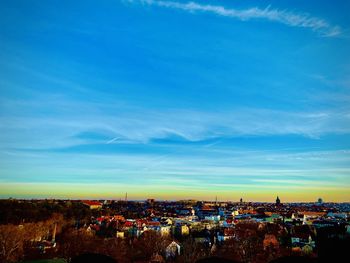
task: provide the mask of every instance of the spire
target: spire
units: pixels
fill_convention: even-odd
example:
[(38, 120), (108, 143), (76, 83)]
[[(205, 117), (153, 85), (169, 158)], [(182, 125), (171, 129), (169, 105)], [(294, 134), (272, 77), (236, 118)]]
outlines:
[(277, 195), (276, 201), (276, 205), (280, 205), (281, 203), (281, 202), (278, 196)]

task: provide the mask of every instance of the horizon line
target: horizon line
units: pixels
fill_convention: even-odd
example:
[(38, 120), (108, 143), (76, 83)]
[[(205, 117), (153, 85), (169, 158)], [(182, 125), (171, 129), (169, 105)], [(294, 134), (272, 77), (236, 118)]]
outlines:
[[(155, 202), (173, 202), (190, 201), (203, 202), (232, 203), (241, 203), (240, 201), (227, 200), (225, 201), (221, 200), (197, 199), (160, 199), (154, 198), (136, 199), (124, 200), (121, 198), (118, 199), (114, 198), (52, 198), (48, 197), (44, 198), (45, 197), (39, 198), (29, 197), (21, 198), (10, 197), (6, 198), (0, 198), (0, 201), (5, 200), (26, 200), (31, 201), (29, 200), (36, 201), (50, 200), (69, 201), (110, 201), (133, 202), (144, 202), (150, 199), (154, 199)], [(318, 203), (317, 199), (316, 201), (293, 201), (281, 202), (281, 204), (305, 203)], [(276, 202), (268, 201), (258, 201), (248, 200), (246, 201), (242, 201), (242, 203), (266, 203), (272, 204)], [(350, 203), (350, 199), (349, 201), (322, 201), (322, 204), (339, 203)]]

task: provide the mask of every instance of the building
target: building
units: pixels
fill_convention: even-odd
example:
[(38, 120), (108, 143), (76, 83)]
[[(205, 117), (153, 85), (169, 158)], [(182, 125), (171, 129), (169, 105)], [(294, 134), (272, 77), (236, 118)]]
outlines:
[(170, 236), (171, 234), (171, 226), (161, 226), (159, 230), (162, 237), (163, 236)]
[(84, 203), (83, 204), (87, 206), (91, 209), (102, 209), (102, 203), (96, 201), (92, 201), (86, 200), (82, 202)]
[(229, 227), (222, 229), (221, 231), (217, 233), (217, 241), (219, 242), (223, 242), (234, 238), (234, 229)]
[(189, 235), (190, 231), (189, 227), (185, 224), (180, 224), (176, 225), (175, 229), (175, 233), (180, 236), (184, 236)]
[(277, 196), (276, 200), (276, 204), (277, 206), (281, 205), (281, 202), (278, 196)]
[(165, 253), (167, 259), (173, 259), (177, 256), (180, 255), (181, 249), (181, 248), (180, 244), (174, 241), (171, 242), (171, 243), (166, 246)]
[(116, 233), (116, 237), (119, 238), (124, 239), (125, 235), (125, 233), (121, 231), (117, 231)]

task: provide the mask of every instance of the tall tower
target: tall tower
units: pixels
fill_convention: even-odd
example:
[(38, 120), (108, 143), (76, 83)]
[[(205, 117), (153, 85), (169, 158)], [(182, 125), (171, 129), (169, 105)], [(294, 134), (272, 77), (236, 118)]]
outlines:
[(278, 196), (277, 195), (276, 201), (276, 205), (280, 205), (281, 203), (281, 202)]

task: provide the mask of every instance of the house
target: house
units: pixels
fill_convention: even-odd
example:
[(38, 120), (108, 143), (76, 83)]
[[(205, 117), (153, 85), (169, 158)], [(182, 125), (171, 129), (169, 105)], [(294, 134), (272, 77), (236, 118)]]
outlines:
[(160, 229), (160, 222), (156, 221), (148, 221), (146, 224), (147, 229), (153, 230), (155, 231), (159, 231)]
[(265, 212), (265, 214), (267, 217), (266, 216), (265, 221), (269, 222), (273, 222), (271, 223), (281, 221), (283, 220), (283, 218), (280, 214), (274, 213)]
[(117, 231), (116, 233), (116, 237), (119, 238), (123, 239), (125, 237), (124, 232), (120, 231)]
[(324, 216), (325, 214), (325, 212), (318, 212), (308, 211), (304, 211), (306, 212), (302, 212), (303, 218), (303, 224), (308, 224), (309, 221), (317, 219)]
[(162, 225), (172, 225), (173, 223), (172, 219), (166, 217), (162, 217), (160, 221)]
[(93, 210), (94, 209), (102, 209), (102, 203), (96, 201), (92, 201), (86, 200), (82, 202), (84, 203), (83, 204), (89, 207), (89, 208)]
[(239, 215), (239, 210), (237, 209), (232, 210), (232, 213), (231, 213), (233, 217)]
[(295, 214), (291, 213), (284, 213), (283, 216), (283, 222), (288, 223), (289, 223), (293, 222), (293, 218), (291, 217)]
[(226, 220), (222, 222), (221, 226), (226, 227), (230, 227), (234, 226), (234, 223), (232, 219), (226, 219)]
[(306, 245), (308, 245), (312, 247), (313, 249), (315, 246), (315, 234), (314, 232), (309, 225), (303, 225), (301, 226), (294, 226), (291, 230), (291, 240), (292, 246), (297, 246), (301, 248)]
[(123, 226), (124, 229), (127, 230), (133, 227), (135, 222), (133, 221), (128, 220), (128, 221), (125, 222)]
[(329, 212), (327, 215), (328, 218), (331, 218), (342, 219), (346, 220), (348, 217), (347, 213), (337, 213)]
[(225, 228), (223, 229), (217, 233), (217, 238), (218, 242), (223, 242), (230, 239), (234, 238), (234, 229), (232, 228)]
[(203, 206), (199, 209), (197, 209), (196, 214), (197, 214), (199, 218), (203, 219), (207, 216), (213, 216), (217, 215), (217, 213), (216, 209), (210, 207), (206, 205)]
[(211, 233), (208, 229), (204, 229), (198, 232), (193, 232), (192, 236), (194, 239), (195, 243), (198, 243), (206, 246), (209, 247), (211, 246), (213, 242), (212, 241), (212, 237)]
[(292, 213), (291, 219), (294, 224), (303, 222), (304, 218), (304, 215), (302, 214), (296, 213)]
[(176, 213), (181, 216), (191, 215), (192, 214), (191, 210), (193, 209), (181, 208), (183, 209), (178, 209), (177, 208)]
[(310, 235), (303, 233), (297, 233), (299, 234), (294, 234), (291, 238), (292, 245), (300, 243), (305, 244), (310, 244), (314, 243), (313, 239), (312, 239), (311, 235)]
[(114, 215), (111, 220), (118, 221), (123, 221), (124, 223), (125, 219), (124, 216), (120, 215)]
[(330, 227), (334, 227), (338, 225), (338, 223), (332, 220), (314, 220), (312, 224), (313, 226), (317, 228)]
[(142, 228), (146, 227), (148, 221), (144, 219), (137, 219), (136, 221), (136, 225), (138, 228)]
[(167, 259), (173, 259), (181, 253), (181, 248), (180, 244), (174, 241), (172, 241), (166, 246), (165, 251), (166, 260)]
[(178, 235), (183, 236), (189, 235), (190, 230), (188, 226), (185, 224), (180, 224), (176, 225), (175, 229), (175, 233)]
[(159, 229), (161, 236), (170, 236), (171, 232), (171, 226), (160, 226), (160, 231)]
[(213, 221), (219, 222), (220, 220), (220, 215), (213, 215), (209, 216), (205, 216), (204, 219), (204, 220)]

